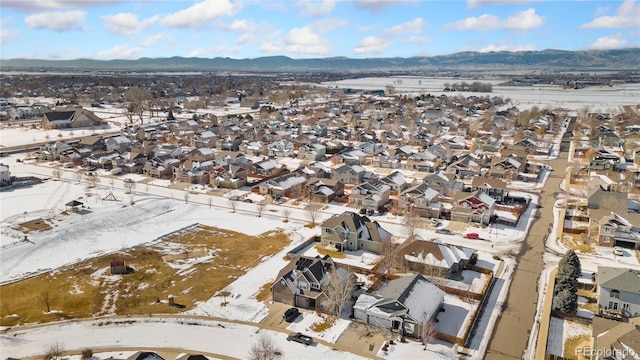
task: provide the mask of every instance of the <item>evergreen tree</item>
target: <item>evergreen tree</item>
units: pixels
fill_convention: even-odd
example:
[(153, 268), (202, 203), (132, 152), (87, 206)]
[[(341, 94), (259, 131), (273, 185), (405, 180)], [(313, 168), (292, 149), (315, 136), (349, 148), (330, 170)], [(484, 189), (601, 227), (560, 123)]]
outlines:
[(580, 276), (581, 272), (581, 266), (580, 261), (576, 253), (572, 250), (568, 250), (562, 258), (559, 263), (557, 278), (571, 278), (576, 279)]
[(578, 288), (577, 280), (572, 278), (566, 277), (558, 277), (556, 280), (555, 293), (556, 295), (562, 291), (564, 290), (568, 290), (572, 292), (577, 293), (577, 286)]
[(578, 297), (576, 293), (566, 289), (559, 292), (556, 298), (557, 303), (557, 308), (564, 313), (575, 314), (577, 313), (578, 305)]
[(175, 118), (171, 109), (169, 109), (169, 114), (168, 112), (167, 120), (170, 121), (175, 120)]

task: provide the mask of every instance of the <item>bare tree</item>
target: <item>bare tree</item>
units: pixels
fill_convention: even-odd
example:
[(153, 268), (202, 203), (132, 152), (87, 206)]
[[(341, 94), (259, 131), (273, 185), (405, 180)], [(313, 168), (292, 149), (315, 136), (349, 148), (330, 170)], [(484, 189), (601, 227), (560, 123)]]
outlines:
[(83, 175), (82, 177), (82, 173), (78, 172), (76, 172), (75, 175), (77, 182), (78, 183), (80, 183), (82, 179)]
[(213, 200), (211, 196), (209, 196), (208, 199), (208, 205), (210, 209), (212, 206)]
[(396, 247), (393, 243), (390, 236), (381, 240), (380, 254), (382, 258), (379, 263), (380, 268), (380, 272), (387, 276), (392, 269), (394, 265), (396, 253)]
[(129, 104), (127, 108), (127, 112), (131, 114), (131, 117), (128, 116), (131, 122), (133, 115), (137, 115), (141, 124), (143, 123), (143, 114), (145, 110), (149, 109), (150, 105), (149, 104), (151, 97), (150, 93), (146, 90), (139, 87), (132, 87), (125, 95), (125, 99)]
[(433, 318), (425, 322), (419, 324), (420, 328), (420, 337), (424, 346), (423, 350), (427, 350), (428, 343), (433, 339), (436, 330), (435, 329), (435, 322)]
[(291, 210), (288, 208), (284, 208), (282, 211), (283, 216), (284, 218), (284, 222), (288, 222), (289, 221), (289, 217), (291, 213)]
[(228, 202), (232, 210), (232, 213), (234, 213), (236, 212), (237, 202), (238, 204), (238, 199), (234, 197), (229, 199)]
[(283, 353), (281, 349), (277, 345), (273, 339), (268, 335), (263, 333), (258, 337), (257, 342), (253, 344), (250, 350), (249, 355), (249, 359), (254, 360), (274, 360), (282, 358)]
[(260, 217), (261, 217), (264, 212), (266, 208), (266, 204), (262, 203), (259, 203), (257, 206), (257, 216)]
[(333, 309), (333, 311), (337, 312), (338, 316), (341, 316), (343, 308), (351, 298), (355, 289), (355, 276), (353, 273), (343, 270), (339, 272), (336, 265), (334, 263), (328, 272), (329, 279), (329, 283), (327, 286), (327, 295)]
[(189, 193), (187, 192), (185, 192), (183, 197), (185, 201), (185, 203), (188, 203), (189, 201)]
[(420, 224), (420, 219), (413, 211), (409, 211), (405, 216), (404, 230), (406, 235), (407, 235), (409, 241), (414, 239), (416, 234), (416, 231)]
[(319, 215), (320, 206), (321, 205), (312, 203), (308, 205), (305, 209), (306, 214), (312, 224), (311, 227), (315, 227), (316, 225), (316, 221)]
[(47, 310), (46, 311), (48, 314), (50, 311), (50, 295), (48, 290), (46, 290), (41, 292), (41, 298), (43, 301), (45, 305)]
[(99, 177), (93, 173), (90, 173), (85, 176), (85, 180), (89, 185), (91, 187), (96, 187), (96, 186), (100, 181)]
[(56, 343), (51, 345), (45, 354), (43, 358), (45, 360), (57, 360), (62, 358), (63, 352), (64, 351), (62, 346), (60, 343), (56, 342)]
[(127, 193), (130, 194), (132, 193), (134, 188), (136, 187), (136, 183), (133, 181), (126, 181), (125, 180), (124, 185), (127, 190)]
[(62, 175), (62, 171), (59, 169), (54, 169), (52, 174), (55, 179), (60, 180), (61, 180)]
[(114, 179), (109, 179), (109, 183), (112, 190), (113, 190), (114, 186), (114, 181), (115, 183)]

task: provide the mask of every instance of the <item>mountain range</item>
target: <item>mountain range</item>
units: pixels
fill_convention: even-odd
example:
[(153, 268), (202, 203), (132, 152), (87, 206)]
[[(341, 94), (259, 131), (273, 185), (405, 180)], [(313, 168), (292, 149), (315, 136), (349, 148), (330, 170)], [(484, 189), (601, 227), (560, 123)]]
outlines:
[(507, 52), (462, 52), (446, 55), (403, 58), (352, 58), (342, 57), (295, 59), (284, 56), (261, 57), (252, 59), (233, 59), (228, 57), (200, 58), (171, 57), (167, 58), (142, 58), (135, 60), (102, 60), (86, 59), (64, 60), (10, 59), (0, 61), (0, 71), (33, 70), (97, 71), (229, 71), (256, 72), (304, 72), (313, 71), (336, 72), (360, 72), (383, 71), (397, 72), (414, 71), (515, 71), (523, 70), (556, 71), (587, 71), (640, 70), (640, 48), (626, 48), (628, 49), (577, 51), (553, 50)]

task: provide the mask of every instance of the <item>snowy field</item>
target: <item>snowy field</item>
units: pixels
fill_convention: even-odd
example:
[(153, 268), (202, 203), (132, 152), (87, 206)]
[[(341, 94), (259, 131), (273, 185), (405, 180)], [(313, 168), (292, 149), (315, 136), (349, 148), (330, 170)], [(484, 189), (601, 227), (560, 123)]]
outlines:
[[(580, 89), (562, 89), (558, 86), (546, 85), (537, 85), (529, 87), (501, 86), (497, 84), (505, 81), (496, 79), (484, 79), (476, 80), (472, 79), (430, 78), (404, 76), (402, 77), (362, 78), (322, 83), (326, 86), (333, 87), (371, 90), (378, 89), (383, 89), (387, 86), (392, 86), (396, 89), (396, 93), (405, 94), (413, 94), (430, 93), (434, 95), (446, 94), (448, 96), (460, 95), (465, 96), (498, 96), (511, 99), (511, 103), (504, 105), (508, 107), (516, 106), (522, 110), (528, 109), (534, 106), (541, 108), (546, 106), (566, 108), (572, 110), (579, 110), (587, 106), (593, 111), (608, 112), (615, 110), (620, 106), (637, 104), (640, 96), (640, 89), (637, 85), (631, 84), (616, 85), (612, 87), (606, 86), (597, 86)], [(494, 85), (491, 93), (470, 92), (452, 92), (446, 93), (442, 91), (446, 82), (451, 84), (464, 81), (470, 83), (477, 81)], [(402, 80), (402, 84), (398, 84), (397, 80)]]

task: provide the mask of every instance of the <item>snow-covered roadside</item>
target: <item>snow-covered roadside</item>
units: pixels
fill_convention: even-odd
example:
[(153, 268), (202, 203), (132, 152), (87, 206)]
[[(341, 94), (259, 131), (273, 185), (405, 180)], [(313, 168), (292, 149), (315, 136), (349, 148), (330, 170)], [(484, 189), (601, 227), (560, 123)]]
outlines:
[(57, 343), (66, 351), (80, 351), (91, 347), (94, 351), (104, 348), (122, 347), (155, 348), (165, 347), (216, 353), (241, 359), (248, 359), (250, 348), (261, 334), (268, 334), (282, 351), (284, 358), (301, 359), (363, 359), (362, 357), (343, 351), (337, 351), (330, 347), (316, 343), (311, 346), (305, 346), (301, 344), (287, 341), (285, 333), (263, 329), (253, 326), (224, 322), (184, 318), (155, 318), (135, 318), (70, 322), (49, 325), (27, 330), (19, 330), (0, 336), (3, 357), (22, 358), (44, 354), (51, 346)]

